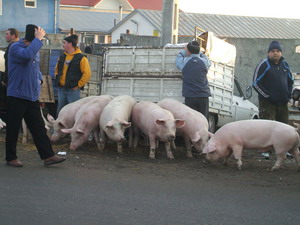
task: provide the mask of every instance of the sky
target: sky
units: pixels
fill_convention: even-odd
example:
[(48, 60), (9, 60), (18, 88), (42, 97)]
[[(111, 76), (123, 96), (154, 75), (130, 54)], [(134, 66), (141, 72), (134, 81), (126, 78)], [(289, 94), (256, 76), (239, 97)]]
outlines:
[(300, 3), (296, 0), (281, 0), (280, 2), (272, 0), (253, 0), (249, 1), (237, 0), (209, 0), (205, 1), (201, 0), (179, 0), (179, 8), (185, 12), (205, 13), (214, 14), (236, 15), (249, 16), (273, 17), (284, 18), (291, 18), (300, 19)]

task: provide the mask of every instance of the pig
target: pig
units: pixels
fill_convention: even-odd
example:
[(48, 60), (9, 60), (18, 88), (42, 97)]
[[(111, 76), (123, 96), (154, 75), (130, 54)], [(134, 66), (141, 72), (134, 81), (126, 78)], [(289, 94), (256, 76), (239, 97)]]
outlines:
[(104, 108), (112, 99), (112, 97), (107, 95), (101, 95), (103, 96), (98, 96), (92, 100), (82, 106), (78, 111), (75, 117), (75, 123), (73, 127), (68, 129), (61, 129), (62, 132), (66, 134), (71, 134), (71, 138), (70, 149), (73, 150), (77, 149), (81, 145), (86, 142), (92, 130), (94, 133), (95, 140), (99, 149), (100, 149), (99, 134), (99, 119), (102, 112)]
[(299, 135), (299, 127), (296, 129), (289, 125), (280, 122), (268, 120), (243, 120), (229, 123), (220, 128), (212, 137), (205, 146), (203, 153), (206, 153), (206, 159), (210, 161), (216, 161), (223, 158), (226, 165), (232, 153), (237, 161), (237, 166), (240, 171), (242, 164), (241, 158), (243, 149), (259, 149), (263, 151), (274, 149), (277, 156), (277, 161), (271, 170), (273, 171), (280, 168), (287, 152), (290, 151), (293, 155), (297, 163), (299, 164), (299, 152), (298, 148), (300, 144)]
[[(191, 141), (195, 148), (198, 152), (202, 152), (203, 149), (209, 138), (212, 134), (208, 130), (208, 122), (205, 116), (180, 102), (176, 100), (172, 99), (164, 99), (156, 103), (161, 107), (171, 112), (176, 119), (180, 118), (181, 119), (185, 120), (185, 125), (181, 128), (176, 129), (176, 135), (182, 136), (185, 142), (187, 153), (187, 157), (192, 159), (191, 145)], [(173, 143), (173, 144), (175, 148), (175, 143)]]
[(139, 130), (141, 130), (145, 135), (149, 137), (150, 145), (150, 151), (149, 158), (155, 159), (155, 150), (157, 146), (156, 141), (160, 141), (165, 142), (165, 146), (167, 153), (167, 157), (170, 159), (175, 159), (171, 150), (171, 143), (175, 140), (176, 128), (181, 128), (185, 125), (185, 121), (181, 119), (175, 119), (172, 113), (162, 108), (158, 105), (152, 102), (145, 101), (141, 101), (133, 107), (132, 116), (134, 134), (134, 140), (133, 147), (136, 148), (138, 143), (139, 135)]
[(80, 107), (86, 103), (94, 99), (99, 96), (89, 96), (91, 97), (86, 97), (78, 100), (72, 103), (68, 104), (62, 108), (56, 120), (50, 115), (48, 113), (47, 118), (48, 120), (53, 127), (53, 133), (50, 139), (51, 139), (52, 142), (57, 142), (68, 134), (61, 132), (61, 129), (67, 128), (72, 128), (75, 122), (75, 116)]
[(130, 121), (132, 109), (136, 102), (134, 98), (130, 96), (126, 95), (121, 95), (123, 96), (118, 96), (113, 99), (104, 109), (101, 115), (99, 120), (100, 130), (100, 151), (104, 150), (106, 139), (106, 135), (111, 140), (117, 143), (117, 149), (118, 153), (122, 153), (122, 143), (125, 139), (124, 134), (125, 130), (131, 126), (131, 122)]

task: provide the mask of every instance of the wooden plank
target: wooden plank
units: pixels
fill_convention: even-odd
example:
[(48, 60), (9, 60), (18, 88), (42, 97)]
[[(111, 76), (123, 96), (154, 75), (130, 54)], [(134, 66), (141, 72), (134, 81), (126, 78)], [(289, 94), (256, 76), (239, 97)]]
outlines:
[(39, 101), (45, 103), (54, 103), (55, 101), (54, 96), (52, 83), (52, 79), (50, 75), (43, 75), (43, 84), (41, 86), (41, 91)]

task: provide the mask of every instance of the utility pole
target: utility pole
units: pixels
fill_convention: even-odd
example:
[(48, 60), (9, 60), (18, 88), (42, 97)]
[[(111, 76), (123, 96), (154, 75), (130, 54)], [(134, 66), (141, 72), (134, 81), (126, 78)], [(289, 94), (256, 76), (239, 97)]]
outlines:
[(161, 46), (163, 46), (167, 44), (168, 43), (176, 44), (178, 40), (178, 31), (179, 11), (179, 0), (164, 0), (163, 3), (162, 21), (161, 32)]

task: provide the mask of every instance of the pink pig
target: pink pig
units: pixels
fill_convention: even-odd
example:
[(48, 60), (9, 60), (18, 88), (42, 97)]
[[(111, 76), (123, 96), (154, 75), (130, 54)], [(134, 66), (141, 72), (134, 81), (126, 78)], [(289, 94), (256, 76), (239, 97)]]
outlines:
[(184, 120), (178, 119), (175, 120), (172, 113), (162, 108), (153, 102), (141, 101), (134, 106), (132, 113), (133, 126), (135, 135), (133, 147), (136, 148), (138, 143), (139, 133), (139, 129), (146, 135), (149, 137), (150, 143), (150, 152), (149, 157), (155, 160), (156, 141), (160, 141), (165, 142), (165, 145), (167, 153), (167, 157), (170, 159), (174, 159), (171, 149), (171, 144), (175, 138), (176, 128), (180, 128), (184, 126), (185, 123)]
[(208, 132), (208, 122), (206, 118), (200, 113), (194, 110), (180, 102), (176, 100), (172, 99), (164, 99), (156, 103), (161, 107), (171, 112), (176, 119), (179, 118), (185, 120), (185, 124), (182, 128), (178, 128), (176, 132), (178, 135), (182, 136), (185, 142), (187, 150), (187, 157), (192, 158), (191, 148), (191, 142), (192, 142), (197, 151), (201, 152), (203, 149), (209, 138), (212, 134)]
[(206, 153), (206, 159), (213, 161), (216, 161), (220, 159), (224, 159), (224, 163), (227, 163), (232, 153), (237, 161), (237, 165), (238, 169), (241, 169), (242, 163), (241, 159), (242, 155), (242, 151), (244, 148), (249, 149), (259, 149), (265, 151), (269, 150), (273, 148), (277, 156), (277, 160), (274, 166), (272, 167), (272, 171), (280, 168), (285, 158), (286, 153), (290, 151), (293, 155), (298, 165), (300, 161), (298, 148), (300, 143), (298, 131), (300, 129), (296, 129), (289, 125), (271, 120), (243, 120), (229, 123), (220, 128), (212, 137), (205, 146), (203, 153)]
[[(130, 96), (125, 95), (121, 95), (114, 98), (104, 109), (100, 117), (99, 123), (100, 125), (100, 148), (101, 152), (104, 149), (106, 140), (106, 135), (111, 140), (117, 143), (117, 147), (118, 153), (122, 153), (122, 143), (125, 139), (124, 134), (125, 130), (131, 126), (131, 121), (130, 123), (132, 108), (136, 102), (134, 98)], [(133, 141), (129, 140), (129, 144)]]
[(54, 132), (51, 137), (51, 142), (56, 142), (67, 135), (66, 133), (61, 132), (61, 129), (74, 127), (73, 126), (75, 122), (75, 116), (81, 106), (99, 96), (89, 96), (91, 97), (86, 97), (69, 104), (68, 104), (62, 108), (56, 120), (50, 115), (48, 113), (47, 118), (51, 125), (52, 124)]
[(71, 140), (70, 149), (73, 150), (77, 149), (81, 145), (86, 142), (89, 136), (92, 131), (94, 132), (94, 137), (99, 149), (100, 149), (99, 134), (99, 119), (102, 112), (104, 108), (112, 99), (112, 97), (107, 95), (102, 95), (85, 104), (80, 108), (75, 117), (75, 123), (73, 127), (68, 129), (61, 129), (62, 133), (71, 134)]

